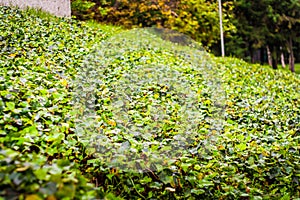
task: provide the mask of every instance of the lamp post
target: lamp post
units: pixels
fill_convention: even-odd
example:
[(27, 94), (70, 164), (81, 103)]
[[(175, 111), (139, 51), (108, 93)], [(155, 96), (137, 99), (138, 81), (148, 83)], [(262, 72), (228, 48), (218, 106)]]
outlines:
[(226, 56), (225, 55), (224, 40), (223, 32), (222, 13), (222, 5), (221, 0), (217, 0), (219, 1), (219, 15), (220, 27), (220, 31), (221, 45), (221, 49), (222, 57)]

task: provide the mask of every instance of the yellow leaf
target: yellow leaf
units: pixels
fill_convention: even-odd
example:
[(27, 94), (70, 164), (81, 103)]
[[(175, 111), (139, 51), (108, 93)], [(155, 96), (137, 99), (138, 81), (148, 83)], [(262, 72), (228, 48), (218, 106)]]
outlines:
[(16, 169), (17, 172), (21, 172), (26, 171), (29, 167), (30, 166), (26, 166), (22, 167)]
[(211, 101), (210, 100), (206, 100), (205, 102), (204, 100), (204, 104), (206, 104), (211, 105)]
[(218, 150), (225, 150), (225, 147), (222, 145), (221, 144), (218, 148)]
[(56, 197), (53, 195), (49, 196), (48, 196), (46, 200), (56, 200)]
[(206, 166), (206, 168), (211, 168), (212, 167), (214, 163), (208, 163)]
[(116, 126), (116, 122), (113, 120), (109, 120), (107, 123), (112, 126)]
[(67, 80), (65, 79), (61, 79), (61, 84), (66, 87), (68, 84)]
[(13, 57), (17, 56), (15, 55), (17, 54), (11, 54), (8, 56)]
[(268, 156), (270, 154), (268, 152), (264, 151), (262, 152), (263, 156)]
[(203, 173), (199, 173), (197, 176), (198, 180), (202, 180), (204, 176), (204, 174)]
[(41, 200), (41, 198), (37, 195), (34, 194), (26, 196), (25, 200)]
[(230, 108), (233, 104), (233, 102), (227, 102), (227, 104)]
[(254, 147), (258, 146), (257, 145), (256, 141), (252, 141), (250, 144), (250, 146)]
[(280, 146), (278, 145), (275, 146), (274, 144), (274, 149), (278, 151), (279, 149), (280, 151)]

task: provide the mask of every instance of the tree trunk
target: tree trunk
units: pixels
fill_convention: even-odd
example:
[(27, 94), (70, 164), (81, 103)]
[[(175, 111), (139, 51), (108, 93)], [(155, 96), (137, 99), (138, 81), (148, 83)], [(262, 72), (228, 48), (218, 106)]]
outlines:
[(293, 50), (293, 42), (291, 37), (290, 36), (288, 44), (289, 58), (289, 68), (292, 72), (296, 72), (295, 71), (294, 67), (295, 61)]
[(263, 65), (265, 61), (265, 52), (264, 48), (260, 48), (260, 64)]
[(250, 54), (251, 63), (254, 63), (254, 59), (253, 50), (250, 46), (249, 52)]
[(281, 60), (281, 64), (283, 68), (286, 68), (284, 55), (283, 50), (282, 46), (281, 48), (280, 46), (280, 50), (281, 56), (280, 54)]
[(270, 47), (269, 45), (269, 48), (271, 56), (271, 65), (273, 69), (278, 69), (278, 66), (277, 57), (278, 59), (277, 54), (277, 50), (275, 45), (271, 45)]
[(266, 49), (267, 48), (268, 64), (271, 66), (272, 66), (272, 58), (270, 49), (268, 45), (267, 45)]
[(275, 55), (272, 59), (272, 68), (274, 69), (278, 69), (277, 55), (276, 57)]

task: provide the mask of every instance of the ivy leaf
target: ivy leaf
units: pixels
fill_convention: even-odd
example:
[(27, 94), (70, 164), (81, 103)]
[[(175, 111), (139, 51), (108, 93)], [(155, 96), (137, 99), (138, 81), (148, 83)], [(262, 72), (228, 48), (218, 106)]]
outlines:
[(13, 111), (15, 108), (15, 103), (13, 102), (6, 102), (6, 106), (8, 110)]

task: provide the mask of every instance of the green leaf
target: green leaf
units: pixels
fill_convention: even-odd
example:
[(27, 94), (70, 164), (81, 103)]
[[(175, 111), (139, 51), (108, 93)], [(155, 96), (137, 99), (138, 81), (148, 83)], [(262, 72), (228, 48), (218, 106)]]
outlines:
[(13, 102), (6, 102), (6, 106), (8, 110), (13, 111), (15, 108), (15, 103)]
[(193, 189), (192, 188), (191, 193), (198, 195), (204, 194), (205, 192), (205, 190), (201, 189)]
[(212, 181), (208, 181), (208, 180), (203, 179), (199, 181), (198, 186), (201, 188), (206, 188), (212, 186), (214, 186), (214, 183)]
[(27, 135), (28, 134), (30, 136), (39, 136), (39, 133), (36, 127), (37, 126), (32, 126), (25, 128), (22, 132)]
[(38, 179), (41, 180), (49, 180), (50, 176), (46, 173), (48, 173), (48, 169), (44, 169), (43, 168), (39, 169), (34, 170), (34, 172), (33, 172)]

